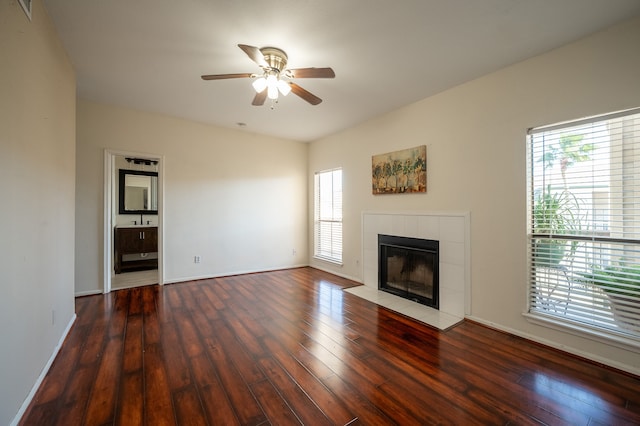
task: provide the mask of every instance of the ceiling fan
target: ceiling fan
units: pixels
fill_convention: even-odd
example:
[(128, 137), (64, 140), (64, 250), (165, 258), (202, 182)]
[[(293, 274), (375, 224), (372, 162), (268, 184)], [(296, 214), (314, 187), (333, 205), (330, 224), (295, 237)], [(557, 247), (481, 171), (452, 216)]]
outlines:
[(202, 80), (215, 80), (239, 78), (254, 78), (253, 87), (257, 91), (251, 105), (262, 106), (267, 98), (277, 101), (279, 93), (285, 96), (291, 91), (312, 105), (316, 105), (322, 102), (322, 99), (316, 96), (290, 80), (294, 78), (334, 78), (336, 73), (330, 68), (308, 68), (286, 69), (288, 57), (283, 50), (273, 47), (259, 48), (238, 43), (238, 47), (244, 51), (248, 57), (262, 68), (262, 73), (246, 73), (202, 75)]

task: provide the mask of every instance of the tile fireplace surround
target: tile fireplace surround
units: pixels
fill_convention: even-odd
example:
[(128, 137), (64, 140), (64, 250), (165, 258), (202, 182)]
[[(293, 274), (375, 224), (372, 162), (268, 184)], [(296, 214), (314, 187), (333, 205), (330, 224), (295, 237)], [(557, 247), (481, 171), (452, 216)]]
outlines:
[[(362, 257), (363, 277), (364, 285), (345, 290), (353, 294), (441, 329), (449, 328), (462, 320), (469, 311), (470, 275), (470, 216), (468, 212), (419, 212), (403, 213), (363, 212), (362, 217), (363, 252)], [(439, 240), (439, 264), (440, 306), (439, 310), (378, 290), (378, 234), (427, 239)]]

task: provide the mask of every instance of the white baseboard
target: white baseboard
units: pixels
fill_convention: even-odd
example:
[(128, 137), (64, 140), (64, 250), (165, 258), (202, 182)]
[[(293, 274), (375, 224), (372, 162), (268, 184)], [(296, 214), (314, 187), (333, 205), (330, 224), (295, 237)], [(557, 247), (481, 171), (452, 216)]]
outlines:
[(225, 277), (232, 276), (274, 271), (299, 268), (310, 266), (307, 264), (298, 264), (296, 265), (291, 265), (271, 268), (251, 270), (244, 270), (229, 272), (218, 273), (213, 275), (206, 275), (187, 277), (180, 278), (174, 279), (165, 279), (164, 284), (182, 283), (182, 282)]
[(313, 265), (309, 265), (310, 267), (344, 278), (355, 282), (360, 284), (364, 284), (363, 280), (360, 278), (341, 273), (331, 269), (322, 267), (322, 266), (315, 264)]
[(77, 317), (78, 316), (74, 313), (52, 353), (49, 359), (37, 379), (30, 392), (27, 396), (13, 420), (11, 421), (10, 426), (17, 426), (32, 401), (32, 400), (49, 370), (69, 332)]
[(111, 290), (112, 292), (120, 290), (130, 289), (134, 288), (147, 286), (150, 285), (155, 285), (158, 283), (151, 283), (147, 284), (143, 283), (144, 284), (137, 284), (125, 285), (116, 287), (112, 286)]
[(103, 291), (101, 290), (90, 290), (88, 291), (76, 292), (74, 295), (74, 297), (88, 296), (90, 295), (103, 294)]

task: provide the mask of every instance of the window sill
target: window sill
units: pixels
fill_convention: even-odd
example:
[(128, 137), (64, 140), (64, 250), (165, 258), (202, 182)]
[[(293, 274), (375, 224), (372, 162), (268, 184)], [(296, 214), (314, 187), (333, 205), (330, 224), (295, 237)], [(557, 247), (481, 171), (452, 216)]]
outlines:
[(328, 263), (342, 267), (343, 265), (342, 261), (329, 258), (325, 257), (315, 256), (313, 258), (317, 260), (319, 260)]
[(560, 320), (552, 316), (545, 315), (541, 313), (522, 313), (526, 320), (531, 323), (560, 331), (563, 331), (581, 337), (586, 338), (634, 352), (640, 353), (640, 336), (637, 337), (611, 330), (611, 331), (568, 320)]

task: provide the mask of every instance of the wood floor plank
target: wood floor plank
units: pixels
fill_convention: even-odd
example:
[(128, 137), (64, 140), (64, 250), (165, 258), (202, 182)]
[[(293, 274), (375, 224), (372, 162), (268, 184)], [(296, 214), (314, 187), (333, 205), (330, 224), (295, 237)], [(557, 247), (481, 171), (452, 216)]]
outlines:
[(182, 346), (184, 355), (189, 358), (193, 358), (203, 353), (204, 353), (204, 347), (195, 326), (192, 314), (181, 310), (175, 314), (176, 330), (179, 334), (180, 344)]
[(113, 307), (111, 311), (108, 335), (110, 337), (121, 337), (126, 324), (130, 300), (130, 292), (113, 292), (114, 298)]
[(92, 365), (97, 362), (100, 355), (102, 353), (106, 338), (106, 333), (109, 317), (106, 315), (98, 315), (87, 334), (87, 338), (83, 346), (80, 362), (81, 365)]
[(370, 354), (369, 350), (353, 340), (345, 338), (344, 334), (331, 328), (320, 322), (303, 320), (298, 322), (297, 326), (302, 331), (311, 339), (324, 346), (333, 348), (332, 352), (335, 351), (346, 352), (358, 358), (364, 358)]
[(265, 355), (265, 350), (262, 346), (259, 337), (255, 335), (245, 327), (243, 323), (237, 319), (231, 314), (228, 311), (223, 314), (226, 323), (236, 337), (241, 343), (245, 350), (255, 358), (260, 357)]
[[(543, 403), (546, 410), (558, 415), (561, 418), (566, 419), (573, 415), (576, 411), (586, 416), (590, 416), (591, 421), (597, 424), (623, 424), (626, 413), (626, 408), (621, 407), (616, 404), (601, 404), (602, 401), (597, 396), (585, 391), (583, 394), (578, 387), (553, 380), (543, 376), (536, 377), (533, 382), (526, 380), (521, 383), (527, 387), (535, 387), (536, 391), (536, 397), (540, 395), (545, 397), (539, 405)], [(640, 422), (640, 416), (635, 421)], [(567, 391), (573, 395), (568, 395)]]
[(358, 416), (358, 420), (363, 424), (370, 425), (393, 425), (398, 424), (393, 419), (383, 413), (379, 408), (374, 405), (370, 399), (365, 396), (358, 387), (352, 387), (338, 375), (334, 375), (323, 380), (323, 383), (335, 394), (340, 398), (344, 399), (348, 399)]
[(116, 420), (116, 424), (130, 426), (138, 426), (144, 424), (144, 380), (141, 368), (140, 370), (125, 374), (121, 381), (121, 388), (118, 402)]
[(217, 382), (216, 382), (199, 389), (204, 409), (211, 425), (223, 425), (227, 426), (240, 425), (240, 421), (236, 415), (223, 387)]
[(86, 423), (101, 425), (113, 420), (115, 414), (116, 398), (122, 361), (123, 342), (121, 338), (113, 338), (108, 340), (100, 364), (96, 378), (91, 390), (87, 408)]
[(64, 385), (69, 376), (73, 373), (81, 351), (82, 343), (79, 339), (69, 338), (65, 343), (61, 349), (60, 354), (54, 362), (55, 368), (52, 364), (51, 374), (47, 375), (43, 381), (42, 387), (43, 391), (38, 394), (38, 403), (43, 404), (54, 400), (60, 398), (65, 389)]
[(502, 424), (595, 425), (599, 424), (640, 425), (640, 378), (468, 321), (444, 332), (342, 291), (358, 284), (310, 267), (286, 270), (201, 280), (162, 286), (153, 285), (76, 298), (77, 319), (19, 425), (176, 425), (273, 425), (277, 424), (342, 425)]
[(147, 345), (145, 341), (144, 364), (144, 379), (145, 389), (144, 393), (145, 421), (145, 425), (171, 425), (175, 424), (175, 420), (168, 377), (167, 378), (166, 366), (160, 344), (156, 343)]
[[(385, 375), (393, 377), (393, 381), (388, 381), (381, 385), (380, 389), (388, 395), (390, 399), (394, 399), (399, 403), (403, 403), (411, 414), (422, 422), (434, 424), (446, 422), (448, 418), (458, 424), (493, 424), (504, 423), (504, 419), (497, 415), (488, 412), (487, 407), (472, 407), (472, 402), (465, 398), (465, 394), (448, 387), (444, 383), (423, 374), (416, 376), (385, 360), (377, 357), (371, 357), (368, 361), (379, 371), (384, 371)], [(437, 411), (427, 409), (430, 405), (439, 407)]]
[(381, 372), (371, 367), (367, 359), (361, 359), (357, 356), (352, 354), (346, 350), (330, 341), (328, 342), (322, 340), (314, 339), (307, 335), (299, 337), (299, 343), (317, 358), (323, 360), (332, 370), (338, 374), (346, 370), (354, 370), (368, 382), (373, 386), (377, 386), (385, 382), (387, 379)]
[(230, 328), (220, 321), (218, 327), (216, 327), (215, 332), (219, 342), (224, 342), (224, 348), (226, 353), (233, 355), (229, 357), (234, 366), (238, 371), (246, 383), (250, 384), (264, 379), (264, 376), (257, 363), (257, 359), (253, 358), (249, 354), (238, 340), (233, 334)]
[(62, 404), (64, 408), (58, 410), (58, 415), (57, 424), (62, 425), (69, 425), (82, 424), (87, 404), (87, 397), (93, 385), (97, 368), (87, 367), (77, 367), (74, 371), (64, 382), (65, 386), (65, 393), (63, 397)]
[(321, 382), (299, 363), (297, 359), (291, 355), (288, 351), (278, 347), (277, 342), (271, 340), (265, 343), (269, 348), (272, 355), (288, 373), (291, 377), (298, 385), (315, 403), (334, 424), (345, 424), (356, 417), (341, 400), (328, 390)]
[(198, 356), (190, 359), (191, 367), (196, 385), (200, 388), (202, 388), (219, 382), (215, 369), (206, 354), (202, 354)]
[[(58, 413), (58, 406), (56, 401), (52, 401), (44, 403), (37, 404), (29, 408), (20, 423), (22, 426), (35, 425), (61, 425), (65, 424), (57, 421)], [(81, 424), (80, 422), (75, 424)]]
[(204, 280), (202, 288), (203, 292), (207, 297), (217, 312), (225, 308), (225, 304), (222, 299), (223, 299), (220, 289), (216, 285), (217, 280)]
[(270, 421), (271, 424), (280, 425), (298, 425), (302, 424), (287, 404), (273, 387), (269, 381), (262, 381), (251, 384), (251, 389), (265, 412)]
[(212, 336), (206, 338), (207, 353), (217, 372), (218, 376), (230, 402), (238, 418), (242, 424), (257, 424), (262, 421), (266, 420), (266, 416), (253, 396), (248, 385), (231, 361), (233, 354), (227, 354), (224, 349), (225, 348), (224, 341), (220, 343)]
[(173, 396), (176, 416), (176, 424), (183, 426), (206, 426), (208, 423), (197, 392), (194, 386), (189, 386), (175, 392)]
[(143, 338), (144, 346), (152, 345), (156, 345), (160, 343), (160, 322), (158, 318), (158, 312), (157, 308), (160, 301), (159, 293), (156, 286), (148, 286), (143, 288)]
[(176, 293), (177, 292), (182, 302), (183, 310), (189, 312), (196, 309), (197, 305), (196, 300), (193, 294), (193, 290), (198, 287), (198, 283), (193, 282), (183, 283), (181, 288), (177, 289)]
[(95, 316), (90, 313), (101, 311), (102, 298), (92, 297), (78, 297), (75, 301), (76, 313), (77, 317), (74, 323), (74, 327), (79, 327), (86, 326), (92, 324), (95, 320)]
[(179, 309), (184, 306), (182, 293), (176, 286), (170, 285), (164, 289), (164, 294), (167, 301), (167, 305), (173, 310)]
[(307, 369), (316, 377), (317, 377), (324, 382), (324, 379), (335, 375), (334, 371), (322, 360), (312, 354), (302, 345), (298, 345), (293, 347), (289, 348), (290, 353)]
[(331, 422), (315, 404), (298, 384), (288, 375), (286, 370), (277, 362), (272, 357), (260, 359), (260, 364), (265, 372), (266, 376), (273, 385), (285, 399), (304, 424), (331, 425)]
[(123, 373), (131, 373), (142, 370), (143, 356), (143, 318), (141, 314), (128, 316), (125, 334), (123, 361)]
[[(172, 391), (187, 386), (191, 384), (191, 374), (189, 368), (189, 363), (179, 336), (178, 331), (174, 322), (170, 322), (162, 325), (162, 332), (161, 336), (163, 360), (166, 366), (166, 372), (169, 382), (170, 387)], [(180, 313), (175, 313), (174, 318), (180, 315)]]
[(214, 303), (208, 296), (207, 289), (209, 288), (202, 286), (194, 287), (192, 291), (197, 304), (195, 308), (192, 313), (201, 315), (205, 316), (208, 321), (213, 321), (219, 319), (218, 313), (218, 309), (215, 307)]
[(128, 315), (131, 316), (138, 315), (142, 314), (143, 310), (143, 299), (142, 297), (143, 291), (141, 287), (131, 288), (128, 310)]
[(525, 408), (518, 409), (492, 393), (476, 388), (472, 388), (466, 393), (467, 397), (475, 403), (500, 411), (504, 417), (508, 418), (511, 424), (536, 426), (541, 425), (588, 425), (590, 417), (577, 411), (570, 412), (568, 416), (562, 416), (555, 410), (550, 410), (542, 406), (534, 404)]

